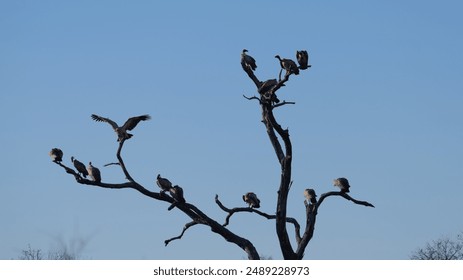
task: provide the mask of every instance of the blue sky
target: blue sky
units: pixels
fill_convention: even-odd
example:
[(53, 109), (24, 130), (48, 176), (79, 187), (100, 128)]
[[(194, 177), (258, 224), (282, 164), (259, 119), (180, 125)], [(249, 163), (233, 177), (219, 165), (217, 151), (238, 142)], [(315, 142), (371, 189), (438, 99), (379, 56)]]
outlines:
[[(279, 92), (279, 97), (297, 103), (276, 109), (276, 115), (283, 127), (288, 127), (293, 143), (293, 185), (287, 213), (304, 224), (303, 189), (312, 187), (319, 193), (334, 190), (332, 179), (343, 176), (350, 180), (352, 197), (374, 203), (374, 209), (356, 205), (337, 197), (326, 200), (320, 209), (314, 237), (306, 251), (306, 259), (407, 259), (412, 251), (433, 239), (462, 231), (463, 163), (463, 136), (462, 113), (463, 101), (461, 1), (99, 1), (0, 1), (0, 114), (3, 125), (0, 168), (2, 172), (0, 203), (0, 259), (16, 258), (27, 245), (46, 251), (75, 239), (89, 240), (80, 257), (91, 259), (244, 259), (245, 253), (201, 225), (191, 228), (183, 238), (165, 247), (163, 241), (178, 234), (189, 219), (178, 210), (166, 211), (168, 205), (146, 198), (132, 190), (109, 190), (80, 185), (48, 159), (48, 150), (59, 146), (64, 152), (64, 162), (69, 165), (71, 156), (99, 167), (105, 182), (120, 183), (125, 179), (117, 167), (102, 167), (106, 163), (115, 161), (117, 144), (115, 135), (107, 124), (93, 122), (89, 116), (94, 113), (122, 123), (130, 116), (150, 114), (153, 120), (140, 124), (124, 147), (123, 156), (133, 177), (149, 189), (158, 190), (154, 182), (158, 172), (184, 188), (186, 199), (220, 222), (226, 216), (213, 202), (216, 193), (227, 207), (244, 206), (241, 195), (252, 190), (260, 197), (262, 211), (274, 213), (280, 169), (261, 120), (258, 103), (245, 100), (242, 95), (256, 95), (255, 87), (239, 65), (240, 52), (245, 47), (257, 61), (257, 75), (261, 80), (278, 77), (279, 68), (275, 54), (294, 59), (296, 50), (307, 49), (313, 68), (292, 79)], [(247, 213), (233, 217), (229, 229), (253, 242), (261, 255), (281, 259), (273, 222)]]

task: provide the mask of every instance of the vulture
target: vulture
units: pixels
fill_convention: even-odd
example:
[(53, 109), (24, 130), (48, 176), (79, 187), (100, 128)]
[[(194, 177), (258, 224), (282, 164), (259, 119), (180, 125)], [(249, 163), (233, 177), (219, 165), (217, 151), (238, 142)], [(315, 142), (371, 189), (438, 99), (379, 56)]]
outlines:
[(57, 148), (52, 148), (52, 149), (49, 153), (49, 155), (55, 163), (60, 163), (62, 161), (63, 153), (61, 149)]
[(76, 159), (75, 159), (72, 155), (71, 160), (74, 166), (80, 175), (81, 174), (85, 179), (88, 174), (89, 176), (89, 174), (84, 164)]
[(306, 50), (300, 50), (302, 51), (297, 51), (296, 56), (299, 65), (299, 69), (304, 70), (312, 66), (309, 64), (308, 63), (309, 58), (308, 54)]
[(185, 200), (183, 194), (183, 190), (180, 186), (176, 185), (169, 190), (169, 191), (171, 195), (175, 200), (176, 201), (180, 203), (185, 203)]
[(129, 118), (124, 124), (123, 126), (119, 127), (117, 123), (108, 118), (106, 118), (93, 114), (92, 113), (91, 118), (94, 120), (98, 122), (106, 122), (111, 125), (118, 136), (118, 137), (117, 141), (120, 142), (127, 139), (130, 139), (133, 135), (126, 132), (135, 128), (140, 121), (145, 121), (150, 119), (152, 118), (148, 115), (143, 115)]
[(257, 67), (256, 62), (254, 58), (245, 53), (249, 51), (245, 49), (244, 48), (241, 54), (241, 64), (244, 70), (250, 69), (253, 71), (255, 71)]
[(280, 62), (281, 68), (286, 70), (288, 75), (293, 73), (296, 75), (300, 74), (299, 73), (299, 69), (294, 61), (290, 59), (283, 58), (283, 59), (278, 55), (276, 55), (275, 58), (277, 58)]
[(271, 98), (273, 102), (277, 103), (281, 102), (280, 101), (274, 92), (272, 95), (271, 97), (269, 91), (278, 84), (278, 81), (275, 79), (270, 79), (262, 83), (258, 90), (259, 94), (264, 96), (268, 99)]
[(174, 187), (170, 188), (169, 193), (170, 191), (171, 196), (174, 198), (175, 202), (171, 204), (168, 208), (168, 211), (172, 210), (174, 207), (180, 203), (184, 203), (186, 202), (183, 195), (183, 190), (180, 186), (176, 185)]
[(263, 95), (269, 91), (278, 84), (278, 81), (275, 79), (269, 79), (262, 83), (258, 90), (259, 94)]
[(93, 181), (97, 182), (101, 182), (101, 177), (100, 170), (97, 168), (93, 166), (91, 162), (89, 162), (89, 165), (87, 167), (88, 174), (93, 180)]
[(304, 191), (304, 195), (307, 200), (308, 201), (312, 204), (318, 203), (317, 202), (316, 198), (317, 196), (314, 190), (312, 189), (305, 189)]
[(157, 185), (161, 188), (162, 192), (170, 191), (172, 187), (172, 183), (167, 179), (166, 178), (162, 178), (160, 174), (158, 174), (157, 177), (157, 182), (156, 180)]
[(257, 197), (255, 193), (251, 192), (249, 192), (244, 195), (243, 196), (243, 201), (247, 203), (248, 204), (250, 208), (259, 208), (260, 206), (260, 201)]
[(350, 186), (348, 180), (345, 178), (338, 178), (334, 180), (333, 179), (334, 186), (339, 187), (341, 192), (344, 193), (348, 193), (349, 191)]

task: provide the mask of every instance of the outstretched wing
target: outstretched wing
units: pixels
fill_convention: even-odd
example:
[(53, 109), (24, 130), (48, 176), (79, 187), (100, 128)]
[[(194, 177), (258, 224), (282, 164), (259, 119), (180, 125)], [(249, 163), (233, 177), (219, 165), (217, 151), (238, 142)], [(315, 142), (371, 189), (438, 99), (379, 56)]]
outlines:
[(140, 121), (145, 121), (150, 119), (152, 118), (148, 115), (140, 115), (142, 116), (133, 117), (129, 118), (125, 123), (122, 128), (124, 129), (122, 130), (129, 130), (129, 131), (135, 128)]
[(106, 118), (93, 114), (92, 113), (91, 117), (94, 121), (101, 122), (105, 122), (109, 124), (113, 127), (113, 128), (115, 131), (118, 127), (117, 123), (116, 123), (110, 119), (108, 118)]

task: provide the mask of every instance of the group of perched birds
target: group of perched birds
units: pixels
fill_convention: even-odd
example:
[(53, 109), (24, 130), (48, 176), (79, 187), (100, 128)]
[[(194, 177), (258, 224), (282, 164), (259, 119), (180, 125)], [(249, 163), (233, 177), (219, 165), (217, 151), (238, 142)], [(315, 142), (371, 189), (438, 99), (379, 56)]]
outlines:
[[(251, 209), (260, 207), (260, 200), (258, 199), (256, 194), (252, 192), (249, 192), (242, 196), (244, 202), (246, 202)], [(333, 181), (333, 185), (339, 188), (341, 193), (348, 193), (349, 191), (350, 186), (348, 180), (345, 178), (341, 177), (334, 180)], [(317, 196), (315, 192), (315, 190), (308, 188), (310, 189), (305, 189), (303, 193), (306, 200), (312, 204), (316, 204), (317, 202)]]
[[(351, 191), (349, 189), (350, 187), (348, 180), (345, 178), (341, 177), (333, 180), (333, 185), (339, 188), (341, 193), (347, 193)], [(311, 204), (315, 204), (317, 201), (316, 197), (318, 197), (313, 189), (305, 189), (304, 191), (304, 195), (307, 201), (311, 203)]]
[[(296, 57), (299, 67), (293, 60), (286, 58), (282, 58), (278, 55), (274, 56), (279, 60), (281, 68), (285, 70), (288, 75), (293, 74), (298, 75), (300, 70), (304, 70), (310, 68), (311, 66), (308, 61), (309, 61), (309, 56), (307, 50), (296, 51)], [(245, 71), (249, 69), (255, 71), (257, 67), (255, 59), (251, 56), (247, 54), (248, 50), (243, 48), (241, 55), (241, 65)]]
[[(91, 162), (90, 161), (87, 167), (81, 162), (76, 159), (72, 156), (71, 161), (76, 169), (79, 175), (85, 178), (88, 176), (94, 181), (97, 182), (101, 182), (101, 174), (99, 169), (93, 166)], [(63, 158), (63, 152), (61, 149), (57, 148), (52, 148), (49, 154), (53, 161), (57, 163), (61, 163)]]
[[(286, 58), (282, 58), (278, 55), (275, 56), (279, 61), (281, 67), (280, 76), (281, 80), (281, 72), (286, 69), (286, 75), (290, 75), (292, 74), (299, 75), (299, 70), (304, 70), (310, 68), (308, 52), (306, 50), (296, 51), (296, 57), (299, 67), (295, 61)], [(272, 95), (271, 89), (275, 87), (278, 83), (277, 79), (270, 79), (260, 83), (258, 87), (258, 91), (261, 96), (265, 97), (265, 99), (270, 100), (275, 103), (279, 103), (280, 102), (274, 92)], [(251, 71), (255, 71), (257, 67), (255, 59), (251, 56), (247, 54), (248, 50), (243, 48), (241, 55), (241, 64), (243, 69), (248, 73)]]
[[(131, 138), (133, 135), (127, 132), (135, 128), (140, 121), (145, 121), (151, 118), (149, 115), (143, 115), (129, 118), (124, 124), (125, 125), (120, 126), (115, 122), (108, 118), (103, 117), (93, 114), (92, 113), (91, 118), (98, 122), (105, 122), (111, 125), (113, 129), (117, 135), (117, 141), (121, 142)], [(87, 167), (81, 162), (72, 156), (71, 161), (73, 164), (79, 175), (86, 179), (88, 175), (94, 182), (101, 182), (101, 171), (90, 162)], [(58, 148), (54, 148), (48, 153), (54, 162), (58, 163), (62, 163), (63, 154), (62, 150)]]

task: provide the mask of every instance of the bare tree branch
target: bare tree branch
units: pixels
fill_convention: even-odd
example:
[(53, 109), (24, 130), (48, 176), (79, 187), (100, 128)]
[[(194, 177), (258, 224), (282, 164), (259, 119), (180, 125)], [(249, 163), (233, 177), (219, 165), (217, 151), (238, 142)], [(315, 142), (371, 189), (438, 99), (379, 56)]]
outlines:
[(248, 97), (243, 94), (243, 97), (247, 99), (248, 100), (258, 100), (260, 104), (261, 100), (261, 99), (255, 96), (249, 97)]
[(114, 163), (109, 163), (104, 165), (104, 167), (111, 166), (112, 165), (116, 165), (120, 166), (120, 163), (118, 162), (112, 162)]
[[(243, 212), (255, 213), (270, 220), (271, 219), (276, 219), (276, 215), (271, 215), (263, 212), (254, 208), (246, 207), (236, 207), (231, 209), (224, 206), (220, 200), (219, 199), (218, 195), (215, 196), (215, 201), (218, 206), (224, 211), (228, 213), (227, 217), (223, 226), (227, 226), (229, 223), (231, 216), (236, 213)], [(297, 242), (299, 242), (301, 238), (300, 233), (300, 226), (296, 219), (290, 217), (286, 217), (286, 222), (293, 224), (295, 228), (295, 234)]]
[(353, 198), (346, 193), (340, 192), (336, 192), (332, 191), (334, 192), (328, 192), (321, 195), (317, 203), (317, 205), (315, 210), (316, 212), (324, 200), (328, 197), (333, 196), (340, 196), (356, 204), (374, 208), (374, 205), (366, 201), (360, 201)]
[(283, 100), (282, 102), (278, 103), (273, 105), (273, 108), (275, 108), (285, 105), (289, 104), (293, 105), (297, 103), (293, 102), (291, 102)]
[(180, 239), (181, 239), (186, 231), (187, 230), (191, 227), (198, 224), (196, 221), (191, 221), (184, 226), (182, 231), (180, 235), (166, 240), (164, 242), (166, 247), (171, 241), (175, 240)]

